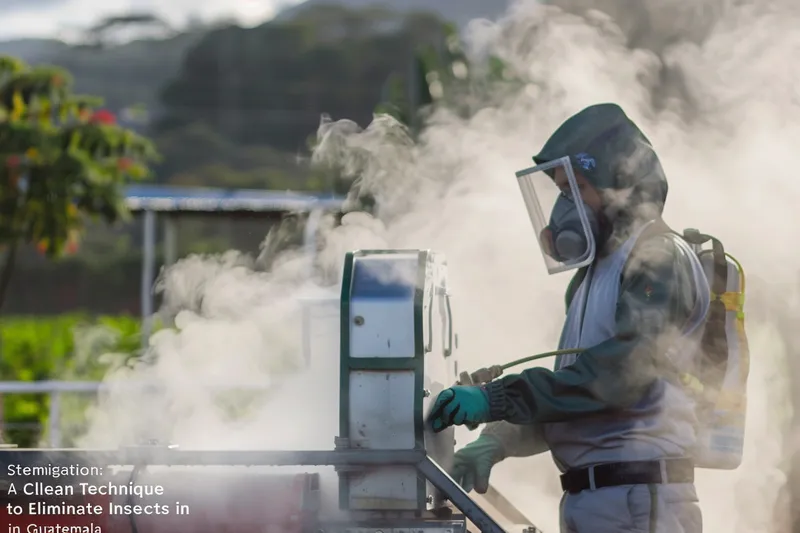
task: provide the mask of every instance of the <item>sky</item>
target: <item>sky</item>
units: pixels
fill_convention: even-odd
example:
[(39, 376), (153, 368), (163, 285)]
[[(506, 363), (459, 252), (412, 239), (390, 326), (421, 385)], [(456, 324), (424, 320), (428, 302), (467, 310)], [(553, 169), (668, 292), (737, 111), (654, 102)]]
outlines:
[(155, 12), (173, 24), (182, 25), (190, 17), (195, 16), (204, 19), (225, 17), (237, 19), (242, 25), (255, 25), (272, 17), (283, 7), (297, 3), (301, 0), (171, 0), (167, 1), (159, 0), (0, 0), (0, 15), (4, 19), (0, 29), (0, 40), (24, 37), (48, 37), (67, 38), (77, 30), (87, 27), (105, 16), (126, 14), (137, 11)]

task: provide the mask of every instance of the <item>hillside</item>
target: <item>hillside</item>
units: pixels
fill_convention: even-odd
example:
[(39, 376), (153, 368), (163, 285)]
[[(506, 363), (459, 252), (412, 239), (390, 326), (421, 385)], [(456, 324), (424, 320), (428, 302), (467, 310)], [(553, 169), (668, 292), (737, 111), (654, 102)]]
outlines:
[(40, 63), (48, 63), (52, 62), (53, 58), (65, 51), (70, 49), (70, 46), (60, 41), (51, 39), (40, 39), (33, 38), (29, 39), (20, 39), (0, 42), (0, 55), (9, 55), (21, 58), (26, 62), (35, 64)]
[(401, 12), (418, 11), (430, 11), (461, 26), (476, 18), (485, 18), (494, 19), (504, 13), (511, 1), (506, 0), (368, 0), (307, 0), (302, 3), (284, 10), (277, 16), (275, 20), (285, 20), (290, 19), (308, 9), (323, 5), (335, 4), (351, 9), (362, 9), (368, 7), (384, 7), (388, 9)]
[(74, 75), (78, 92), (104, 96), (108, 108), (118, 109), (137, 104), (143, 104), (153, 111), (158, 110), (160, 89), (178, 72), (186, 52), (203, 36), (199, 33), (183, 33), (169, 39), (159, 40), (141, 40), (118, 46), (101, 49), (71, 46), (60, 41), (45, 39), (23, 39), (0, 42), (0, 55), (12, 55), (32, 64), (55, 64), (67, 69)]

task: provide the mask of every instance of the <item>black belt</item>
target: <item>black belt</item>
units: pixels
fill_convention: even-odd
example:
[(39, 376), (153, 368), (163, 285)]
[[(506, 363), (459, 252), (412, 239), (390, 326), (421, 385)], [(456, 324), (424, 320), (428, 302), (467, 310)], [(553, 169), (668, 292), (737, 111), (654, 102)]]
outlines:
[[(562, 488), (566, 492), (574, 494), (588, 489), (627, 485), (675, 483), (694, 483), (694, 465), (691, 459), (667, 459), (660, 461), (638, 461), (619, 463), (602, 464), (592, 467), (568, 471), (560, 476)], [(593, 469), (594, 485), (590, 476)]]

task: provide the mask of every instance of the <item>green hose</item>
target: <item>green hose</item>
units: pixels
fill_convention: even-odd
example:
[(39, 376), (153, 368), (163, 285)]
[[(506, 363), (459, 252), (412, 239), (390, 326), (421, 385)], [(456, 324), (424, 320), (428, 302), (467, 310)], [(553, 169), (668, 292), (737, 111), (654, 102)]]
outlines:
[(471, 372), (462, 372), (459, 377), (459, 384), (466, 385), (488, 383), (501, 376), (509, 368), (543, 358), (568, 354), (577, 354), (582, 353), (585, 349), (561, 349), (542, 353), (518, 359), (502, 365), (494, 365)]
[[(502, 375), (504, 371), (512, 367), (532, 361), (549, 357), (570, 354), (579, 354), (585, 351), (585, 349), (564, 349), (558, 350), (550, 351), (514, 360), (502, 365), (494, 365), (490, 367), (480, 369), (472, 373), (466, 372), (462, 372), (460, 377), (459, 385), (471, 385), (484, 383), (488, 383)], [(478, 428), (479, 424), (465, 424), (469, 430), (474, 430)]]
[(506, 370), (512, 367), (532, 361), (548, 357), (570, 354), (577, 354), (582, 353), (585, 349), (564, 349), (560, 350), (550, 351), (514, 360), (508, 363), (501, 365), (502, 370)]

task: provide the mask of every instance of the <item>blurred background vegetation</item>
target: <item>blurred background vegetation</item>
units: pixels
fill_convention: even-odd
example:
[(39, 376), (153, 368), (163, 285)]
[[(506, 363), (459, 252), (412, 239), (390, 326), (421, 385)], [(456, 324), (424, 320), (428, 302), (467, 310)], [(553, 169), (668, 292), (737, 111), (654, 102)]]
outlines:
[[(92, 316), (86, 313), (69, 313), (51, 317), (4, 317), (0, 323), (0, 373), (5, 381), (34, 381), (53, 380), (100, 381), (110, 368), (123, 364), (136, 353), (141, 343), (139, 319), (131, 316)], [(51, 397), (46, 394), (12, 394), (3, 398), (3, 440), (23, 446), (36, 446), (45, 438)], [(94, 398), (93, 394), (71, 393), (62, 395), (60, 426), (63, 445), (69, 446), (73, 439), (81, 434), (86, 421), (83, 415), (85, 409)]]

